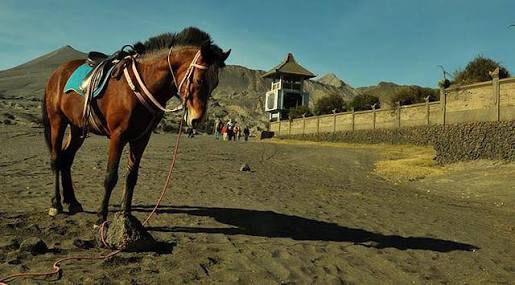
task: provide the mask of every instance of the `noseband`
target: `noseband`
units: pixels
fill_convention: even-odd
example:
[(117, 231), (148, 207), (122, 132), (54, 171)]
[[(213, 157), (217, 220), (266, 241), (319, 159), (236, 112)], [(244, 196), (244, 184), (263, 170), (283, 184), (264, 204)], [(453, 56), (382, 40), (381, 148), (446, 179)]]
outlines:
[[(177, 96), (182, 102), (182, 104), (173, 109), (167, 109), (158, 102), (152, 94), (146, 87), (141, 78), (136, 66), (136, 62), (135, 57), (138, 55), (128, 56), (128, 57), (132, 62), (131, 67), (137, 82), (140, 87), (143, 94), (138, 91), (129, 74), (128, 67), (124, 68), (124, 75), (129, 86), (136, 96), (138, 100), (146, 109), (152, 113), (156, 113), (156, 109), (162, 112), (176, 112), (182, 110), (182, 109), (187, 110), (187, 101), (191, 99), (190, 88), (192, 78), (195, 68), (206, 70), (209, 68), (203, 65), (199, 65), (197, 62), (201, 54), (200, 50), (196, 53), (180, 83), (178, 85), (177, 82), (176, 77), (171, 64), (170, 57), (173, 48), (170, 48), (167, 58), (168, 64), (174, 84), (178, 91), (172, 96)], [(184, 98), (181, 95), (182, 86), (186, 86), (186, 92)]]

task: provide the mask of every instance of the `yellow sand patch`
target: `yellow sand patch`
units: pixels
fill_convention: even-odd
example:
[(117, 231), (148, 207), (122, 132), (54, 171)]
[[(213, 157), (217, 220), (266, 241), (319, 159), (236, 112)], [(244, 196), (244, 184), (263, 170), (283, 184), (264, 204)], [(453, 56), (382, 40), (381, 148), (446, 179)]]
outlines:
[(424, 146), (404, 145), (380, 144), (361, 144), (322, 142), (315, 142), (295, 140), (271, 139), (264, 142), (271, 143), (297, 145), (310, 145), (317, 146), (338, 147), (351, 149), (372, 150), (378, 155), (378, 159), (375, 163), (374, 173), (382, 177), (387, 180), (395, 183), (399, 183), (421, 179), (426, 177), (444, 174), (446, 172), (446, 168), (437, 165), (433, 158), (435, 156), (433, 147)]
[(434, 151), (431, 147), (423, 150), (418, 149), (414, 149), (408, 146), (403, 146), (403, 152), (389, 152), (385, 154), (385, 159), (376, 161), (374, 172), (385, 179), (395, 183), (399, 183), (421, 179), (431, 176), (441, 175), (445, 173), (446, 169), (436, 164), (433, 159), (434, 155)]

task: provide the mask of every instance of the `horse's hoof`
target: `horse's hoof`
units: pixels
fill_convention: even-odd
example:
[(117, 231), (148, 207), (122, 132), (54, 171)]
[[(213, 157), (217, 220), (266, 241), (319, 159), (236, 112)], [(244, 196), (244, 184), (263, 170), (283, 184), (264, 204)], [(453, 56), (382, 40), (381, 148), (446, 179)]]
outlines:
[(75, 203), (77, 204), (70, 204), (70, 207), (69, 205), (68, 210), (70, 215), (73, 215), (77, 213), (85, 211), (83, 209), (83, 208), (80, 203)]
[(54, 217), (58, 215), (58, 214), (62, 212), (63, 211), (61, 211), (56, 208), (53, 208), (53, 207), (49, 209), (48, 214), (49, 216)]

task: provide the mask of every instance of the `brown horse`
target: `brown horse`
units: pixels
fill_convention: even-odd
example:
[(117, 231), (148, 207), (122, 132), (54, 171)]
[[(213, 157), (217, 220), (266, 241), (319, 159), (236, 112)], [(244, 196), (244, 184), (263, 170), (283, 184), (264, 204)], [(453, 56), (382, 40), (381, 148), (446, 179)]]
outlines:
[[(110, 78), (101, 97), (93, 99), (93, 108), (100, 119), (102, 132), (90, 124), (89, 128), (95, 133), (106, 136), (110, 139), (108, 161), (104, 185), (105, 191), (102, 203), (98, 213), (100, 223), (107, 219), (109, 201), (111, 193), (117, 182), (120, 157), (124, 146), (128, 143), (130, 148), (128, 160), (128, 172), (122, 206), (124, 214), (130, 215), (132, 196), (137, 180), (140, 160), (151, 135), (151, 129), (162, 119), (163, 112), (158, 109), (154, 112), (148, 108), (152, 102), (144, 103), (135, 94), (145, 88), (152, 94), (158, 105), (165, 106), (169, 99), (178, 93), (185, 108), (185, 119), (187, 124), (193, 127), (198, 124), (205, 114), (209, 96), (218, 83), (218, 70), (225, 66), (224, 62), (231, 51), (224, 52), (217, 46), (213, 44), (208, 34), (195, 28), (188, 28), (177, 34), (164, 34), (135, 45), (138, 56), (131, 58), (142, 81), (137, 81), (137, 74), (128, 67), (124, 71), (128, 77)], [(46, 139), (51, 155), (51, 166), (55, 176), (55, 193), (51, 200), (50, 216), (63, 212), (62, 202), (68, 205), (69, 214), (73, 214), (84, 210), (75, 197), (71, 174), (71, 167), (76, 153), (83, 143), (82, 129), (83, 125), (82, 117), (84, 97), (74, 92), (63, 93), (64, 86), (75, 69), (86, 61), (76, 60), (62, 65), (55, 70), (48, 81), (42, 106), (42, 112)], [(145, 84), (136, 90), (131, 88), (131, 80)], [(69, 125), (70, 129), (66, 144), (62, 146), (65, 130)], [(62, 183), (63, 200), (61, 203), (60, 183)]]

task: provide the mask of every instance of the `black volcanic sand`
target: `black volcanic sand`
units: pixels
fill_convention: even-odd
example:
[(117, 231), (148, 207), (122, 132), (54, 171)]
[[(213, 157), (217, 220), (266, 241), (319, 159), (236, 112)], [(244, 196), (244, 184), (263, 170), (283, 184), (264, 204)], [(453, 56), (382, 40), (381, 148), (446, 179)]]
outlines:
[[(378, 155), (374, 150), (253, 142), (218, 142), (209, 136), (183, 140), (172, 186), (156, 216), (150, 221), (149, 231), (162, 245), (154, 251), (139, 253), (122, 253), (106, 261), (72, 261), (63, 264), (62, 283), (210, 284), (215, 283), (269, 284), (286, 283), (348, 284), (407, 283), (509, 283), (515, 280), (515, 250), (514, 207), (512, 202), (499, 205), (480, 199), (468, 199), (453, 195), (445, 195), (445, 188), (432, 191), (433, 184), (419, 182), (394, 185), (371, 173)], [(71, 216), (62, 213), (53, 219), (47, 215), (53, 183), (41, 129), (3, 125), (0, 131), (0, 171), (1, 175), (0, 210), (0, 277), (14, 272), (50, 270), (55, 259), (70, 255), (97, 255), (108, 251), (89, 248), (94, 237), (93, 225), (103, 192), (102, 184), (107, 151), (107, 139), (95, 136), (90, 137), (78, 154), (73, 170), (77, 195), (86, 212)], [(144, 157), (134, 198), (134, 214), (142, 221), (154, 204), (164, 181), (174, 139), (173, 135), (154, 134)], [(30, 237), (40, 237), (48, 246), (48, 250), (33, 254), (18, 250), (19, 243)], [(119, 182), (111, 200), (112, 210), (116, 210), (121, 197), (125, 170), (122, 166)], [(512, 177), (505, 177), (506, 189), (513, 189)], [(240, 172), (238, 168), (247, 162), (252, 171)], [(453, 192), (453, 183), (445, 184), (448, 191)], [(464, 176), (452, 178), (458, 183)], [(491, 179), (485, 171), (484, 181)]]

